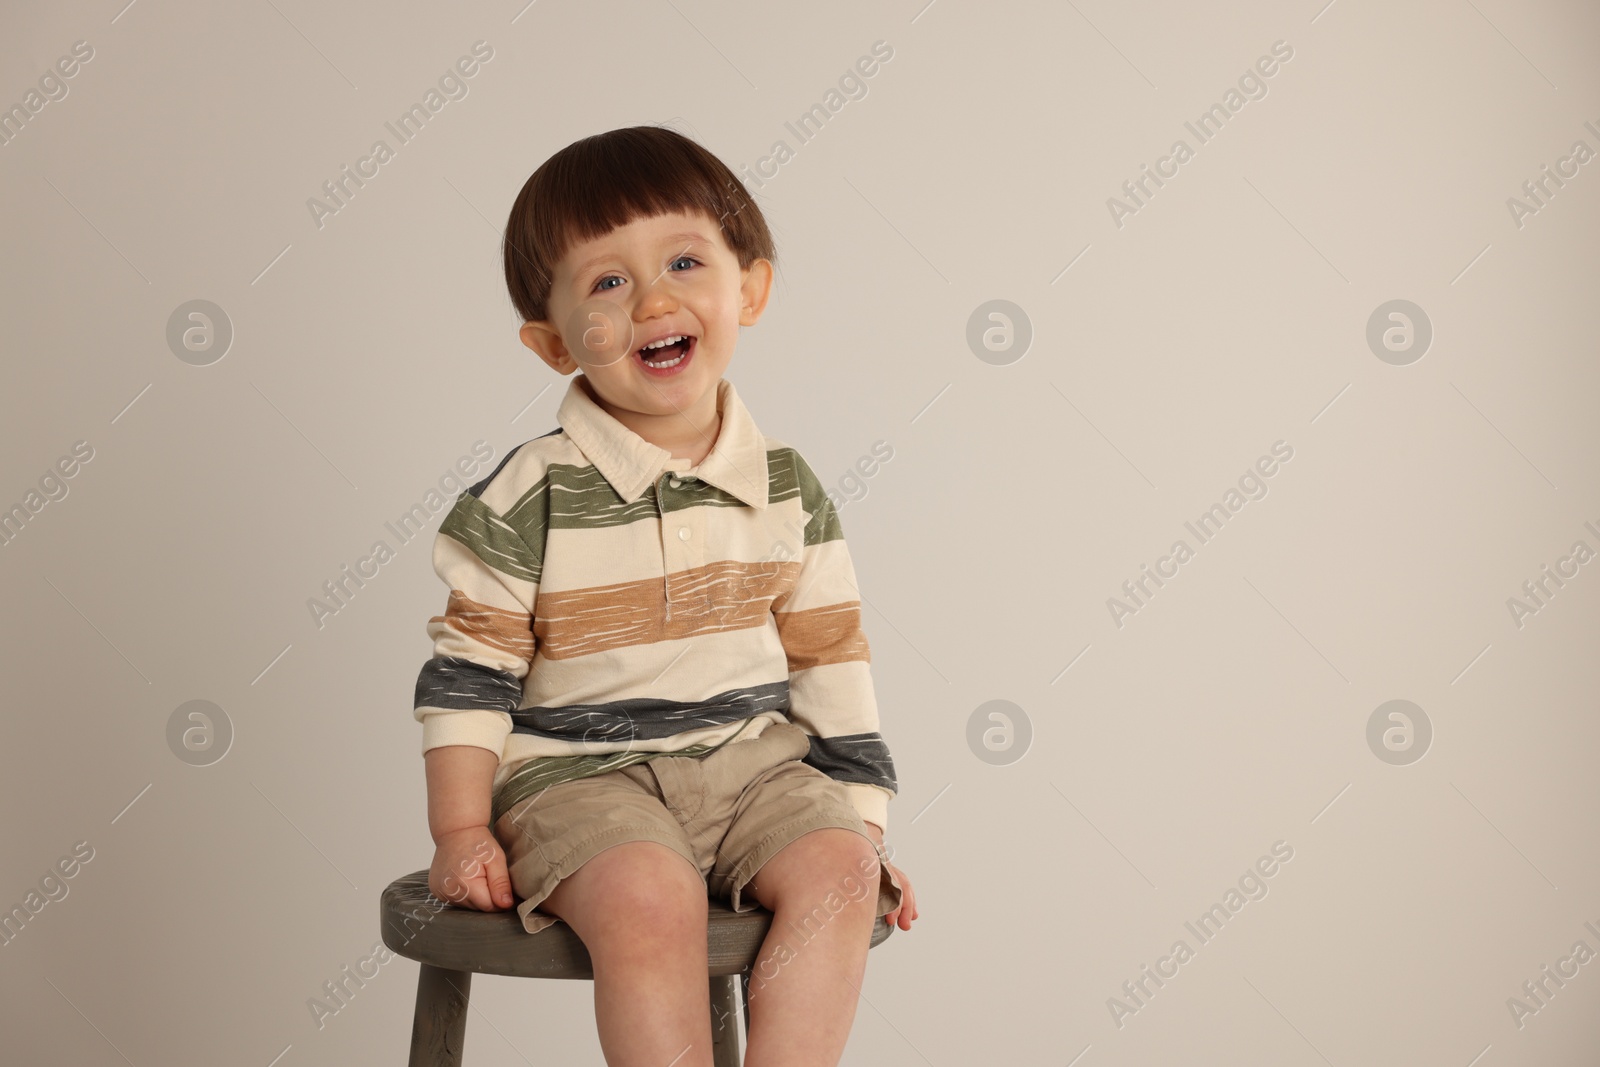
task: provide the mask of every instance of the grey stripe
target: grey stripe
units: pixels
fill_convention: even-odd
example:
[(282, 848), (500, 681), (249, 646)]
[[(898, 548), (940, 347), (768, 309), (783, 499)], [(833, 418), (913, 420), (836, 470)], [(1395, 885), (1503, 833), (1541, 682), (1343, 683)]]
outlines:
[(877, 785), (897, 794), (898, 790), (894, 766), (887, 745), (879, 732), (870, 732), (830, 737), (810, 736), (810, 753), (801, 761), (841, 782)]
[(430, 707), (451, 710), (490, 710), (510, 713), (514, 711), (522, 699), (522, 683), (507, 671), (491, 668), (462, 657), (436, 656), (426, 662), (419, 673), (414, 694), (414, 708)]
[(791, 702), (788, 679), (764, 685), (727, 690), (703, 700), (686, 702), (657, 698), (635, 698), (595, 704), (580, 704), (512, 710), (513, 732), (572, 742), (605, 742), (656, 739), (749, 718), (771, 710), (788, 711)]

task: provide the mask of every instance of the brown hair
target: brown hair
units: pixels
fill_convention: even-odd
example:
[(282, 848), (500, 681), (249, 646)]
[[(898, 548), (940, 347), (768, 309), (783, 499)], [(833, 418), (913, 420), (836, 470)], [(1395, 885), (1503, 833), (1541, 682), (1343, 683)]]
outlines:
[(522, 321), (546, 321), (555, 265), (575, 242), (601, 236), (636, 219), (674, 211), (701, 212), (718, 222), (722, 236), (744, 269), (760, 257), (776, 263), (774, 241), (763, 216), (741, 181), (717, 157), (688, 137), (666, 127), (645, 125), (618, 129), (580, 139), (548, 158), (527, 180), (512, 206), (503, 241), (504, 270), (511, 300)]

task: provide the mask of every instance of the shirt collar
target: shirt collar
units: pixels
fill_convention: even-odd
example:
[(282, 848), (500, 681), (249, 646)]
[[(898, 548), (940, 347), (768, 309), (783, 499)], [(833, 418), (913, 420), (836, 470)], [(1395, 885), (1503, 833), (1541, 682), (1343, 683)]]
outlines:
[[(645, 440), (598, 405), (586, 376), (580, 373), (573, 378), (557, 413), (558, 422), (586, 458), (591, 461), (625, 502), (632, 503), (655, 481), (672, 457), (671, 452)], [(698, 466), (696, 476), (758, 510), (767, 507), (769, 481), (765, 441), (731, 382), (724, 378), (717, 382), (717, 402), (722, 421), (713, 449)]]

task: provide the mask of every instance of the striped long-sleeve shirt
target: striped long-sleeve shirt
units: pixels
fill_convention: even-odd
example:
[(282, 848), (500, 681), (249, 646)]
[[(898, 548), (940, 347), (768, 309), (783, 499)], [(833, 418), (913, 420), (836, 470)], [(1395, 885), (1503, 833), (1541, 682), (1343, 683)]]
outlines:
[(760, 432), (729, 380), (717, 383), (721, 426), (712, 451), (696, 466), (643, 439), (598, 406), (582, 373), (575, 375), (557, 412), (559, 428), (514, 448), (490, 475), (459, 496), (434, 541), (433, 568), (450, 590), (444, 613), (426, 624), (435, 647), (417, 680), (413, 713), (423, 726), (422, 751), (445, 745), (482, 746), (500, 757), (492, 785), (498, 794), (515, 772), (543, 771), (542, 784), (595, 772), (599, 760), (703, 750), (722, 741), (753, 739), (771, 722), (789, 719), (811, 736), (807, 763), (840, 782), (861, 817), (887, 830), (887, 805), (898, 789), (892, 758), (881, 735), (855, 576), (836, 510), (813, 471), (795, 449)]

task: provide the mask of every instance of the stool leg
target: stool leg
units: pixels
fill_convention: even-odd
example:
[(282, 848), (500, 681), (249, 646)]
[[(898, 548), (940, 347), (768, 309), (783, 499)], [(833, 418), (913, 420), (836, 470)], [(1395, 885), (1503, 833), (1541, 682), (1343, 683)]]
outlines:
[(472, 972), (447, 970), (422, 964), (419, 972), (409, 1063), (411, 1067), (461, 1067), (467, 1010)]
[(748, 967), (739, 973), (741, 1006), (745, 1039), (747, 1043), (750, 1023), (749, 998), (750, 968)]
[(710, 993), (714, 1067), (740, 1067), (741, 1062), (739, 1033), (733, 1020), (739, 995), (735, 992), (737, 977), (733, 975), (710, 977)]

